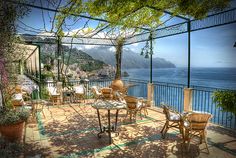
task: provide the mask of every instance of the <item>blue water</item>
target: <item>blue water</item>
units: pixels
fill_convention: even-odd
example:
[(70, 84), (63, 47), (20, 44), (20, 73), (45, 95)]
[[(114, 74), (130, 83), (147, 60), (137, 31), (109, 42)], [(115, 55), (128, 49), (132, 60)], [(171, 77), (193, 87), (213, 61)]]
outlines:
[[(236, 90), (236, 68), (191, 68), (191, 73), (190, 85), (193, 86), (199, 86), (216, 88), (231, 89), (232, 89)], [(153, 69), (153, 81), (172, 83), (181, 84), (187, 85), (187, 68), (161, 68), (159, 69)], [(127, 69), (121, 71), (127, 71), (129, 75), (130, 76), (125, 78), (127, 79), (133, 79), (146, 80), (148, 81), (150, 77), (150, 70), (148, 69)]]
[[(236, 68), (191, 68), (191, 86), (196, 86), (216, 88), (223, 89), (231, 89), (236, 90)], [(213, 114), (212, 122), (227, 127), (236, 129), (236, 120), (235, 116), (228, 112), (223, 112), (222, 109), (216, 106), (212, 99), (212, 95), (213, 89), (206, 88), (206, 91), (203, 91), (198, 88), (194, 88), (192, 106), (193, 110), (201, 111), (205, 111)], [(165, 103), (172, 106), (172, 107), (180, 112), (184, 111), (183, 110), (183, 86), (165, 86), (165, 84), (159, 84), (158, 86), (156, 85), (154, 89), (154, 101), (156, 106), (159, 106), (161, 102)], [(170, 68), (166, 69), (153, 69), (153, 81), (157, 81), (159, 82), (180, 84), (187, 85), (187, 68)], [(122, 71), (127, 71), (130, 76), (125, 79), (149, 80), (150, 69), (129, 69)], [(141, 97), (147, 97), (147, 89), (146, 82), (141, 82), (139, 83), (133, 83), (137, 85), (128, 89), (128, 94), (131, 95)]]

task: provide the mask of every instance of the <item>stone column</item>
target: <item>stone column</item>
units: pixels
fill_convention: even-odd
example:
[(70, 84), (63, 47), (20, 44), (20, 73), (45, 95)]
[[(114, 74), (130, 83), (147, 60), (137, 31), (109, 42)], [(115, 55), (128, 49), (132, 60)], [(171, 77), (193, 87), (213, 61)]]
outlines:
[(154, 105), (154, 98), (153, 100), (154, 96), (154, 87), (153, 83), (148, 83), (147, 88), (147, 97), (148, 105), (149, 107), (153, 107)]
[(184, 88), (184, 109), (185, 113), (187, 111), (192, 111), (192, 88)]

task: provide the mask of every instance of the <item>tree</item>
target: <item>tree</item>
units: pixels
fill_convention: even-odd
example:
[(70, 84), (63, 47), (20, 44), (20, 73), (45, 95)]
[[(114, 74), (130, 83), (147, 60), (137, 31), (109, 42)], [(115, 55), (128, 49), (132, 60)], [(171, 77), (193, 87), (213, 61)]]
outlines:
[[(116, 78), (120, 77), (120, 61), (122, 49), (122, 46), (125, 41), (124, 39), (130, 36), (133, 36), (134, 33), (140, 31), (144, 29), (149, 31), (154, 30), (161, 25), (163, 25), (172, 18), (179, 15), (187, 19), (190, 18), (200, 19), (205, 17), (209, 12), (222, 10), (228, 6), (230, 1), (228, 0), (193, 0), (189, 1), (185, 0), (127, 0), (124, 1), (120, 0), (90, 0), (86, 1), (78, 0), (70, 0), (67, 6), (61, 8), (63, 14), (57, 16), (58, 26), (62, 26), (63, 22), (66, 17), (71, 16), (69, 13), (84, 14), (88, 14), (92, 17), (103, 19), (94, 30), (94, 36), (98, 31), (103, 31), (113, 36), (115, 32), (120, 34), (116, 36), (116, 41), (115, 45), (117, 49), (116, 55), (117, 63), (117, 71)], [(170, 15), (167, 19), (162, 17), (167, 13)], [(124, 33), (128, 31), (134, 32), (128, 35)], [(123, 42), (118, 42), (121, 38)]]
[(189, 1), (185, 0), (134, 0), (127, 0), (123, 1), (119, 0), (90, 0), (86, 2), (79, 0), (70, 0), (72, 4), (63, 9), (67, 11), (73, 10), (74, 13), (89, 13), (93, 17), (99, 17), (106, 20), (110, 23), (110, 27), (115, 27), (119, 26), (123, 29), (132, 28), (139, 28), (144, 27), (151, 28), (155, 28), (164, 22), (161, 19), (164, 13), (171, 12), (171, 18), (177, 15), (188, 16), (196, 19), (200, 19), (206, 16), (209, 12), (222, 10), (229, 5), (229, 0), (194, 0)]
[(122, 51), (123, 46), (124, 42), (124, 38), (120, 37), (121, 38), (117, 38), (116, 42), (117, 42), (116, 48), (116, 52), (115, 56), (116, 60), (116, 70), (115, 79), (120, 79), (121, 77), (121, 65)]

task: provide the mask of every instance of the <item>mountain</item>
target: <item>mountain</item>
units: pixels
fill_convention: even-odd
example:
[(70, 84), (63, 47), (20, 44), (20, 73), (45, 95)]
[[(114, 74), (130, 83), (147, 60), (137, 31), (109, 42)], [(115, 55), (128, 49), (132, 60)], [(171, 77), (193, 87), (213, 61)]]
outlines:
[[(70, 65), (76, 64), (79, 69), (83, 71), (87, 71), (90, 72), (94, 70), (98, 70), (103, 68), (103, 67), (108, 65), (103, 62), (92, 58), (91, 56), (84, 52), (75, 48), (70, 49), (70, 47), (65, 45), (61, 45), (61, 50), (64, 54), (64, 64), (66, 64), (66, 66), (68, 61), (69, 61), (68, 65)], [(41, 52), (41, 59), (44, 64), (46, 63), (47, 64), (56, 65), (57, 61), (54, 59), (56, 59), (55, 55), (57, 51), (57, 45), (55, 39), (49, 38), (42, 38), (37, 36), (33, 36), (23, 35), (21, 37), (28, 41), (39, 41), (43, 42), (56, 43), (54, 44), (49, 44), (43, 43), (45, 44), (40, 44)], [(53, 62), (51, 61), (54, 60)]]
[[(112, 51), (112, 47), (100, 46), (96, 46), (91, 49), (86, 49), (80, 50), (74, 47), (71, 51), (71, 55), (69, 65), (71, 65), (77, 63), (79, 67), (83, 70), (88, 71), (97, 70), (105, 65), (110, 65), (115, 66), (116, 62), (115, 61), (115, 53), (113, 49)], [(149, 68), (150, 63), (150, 59), (147, 59), (137, 53), (133, 52), (132, 50), (128, 48), (124, 48), (123, 50), (122, 61), (122, 68), (126, 69), (133, 68)], [(44, 58), (45, 57), (40, 58), (45, 62), (47, 56), (50, 56), (55, 59), (55, 55), (54, 55), (57, 50), (57, 45), (55, 44), (43, 44), (41, 45), (42, 55), (46, 57)], [(153, 68), (171, 68), (175, 67), (175, 65), (169, 61), (166, 60), (162, 58), (153, 58)], [(55, 39), (36, 37), (38, 36), (23, 36), (25, 35), (21, 36), (27, 40), (34, 41), (34, 40), (41, 41), (48, 41), (56, 43)], [(70, 52), (70, 47), (68, 46), (63, 45), (62, 47), (62, 51), (66, 54), (64, 59), (68, 59), (68, 52)]]
[[(149, 68), (150, 63), (150, 59), (147, 59), (140, 55), (134, 52), (130, 49), (129, 48), (125, 48), (124, 50), (123, 48), (122, 61), (122, 68), (126, 69), (133, 68)], [(102, 61), (107, 64), (115, 66), (116, 62), (115, 61), (115, 53), (110, 47), (100, 46), (99, 47), (95, 47), (91, 49), (87, 49), (85, 52), (91, 56), (95, 59)], [(153, 68), (173, 68), (176, 66), (172, 63), (162, 58), (153, 58)]]

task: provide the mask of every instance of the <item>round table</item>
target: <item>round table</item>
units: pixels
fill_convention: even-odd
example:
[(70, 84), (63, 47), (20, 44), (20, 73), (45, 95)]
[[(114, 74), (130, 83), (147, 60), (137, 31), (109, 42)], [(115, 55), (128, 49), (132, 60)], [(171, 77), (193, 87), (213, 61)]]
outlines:
[(62, 91), (63, 95), (63, 103), (69, 102), (69, 104), (74, 102), (74, 91), (72, 90), (64, 90)]
[[(117, 127), (118, 113), (120, 109), (122, 109), (126, 108), (126, 104), (118, 101), (110, 100), (98, 100), (91, 106), (97, 110), (98, 119), (99, 123), (100, 131), (98, 134), (98, 137), (101, 138), (101, 134), (105, 132), (108, 132), (109, 136), (109, 144), (113, 143), (112, 142), (111, 135), (111, 131), (114, 132), (116, 131)], [(100, 114), (99, 110), (107, 110), (108, 112), (108, 127), (106, 128), (107, 127), (102, 128), (100, 116)], [(111, 126), (111, 122), (110, 113), (111, 110), (116, 110), (116, 116), (115, 125), (113, 126)]]

